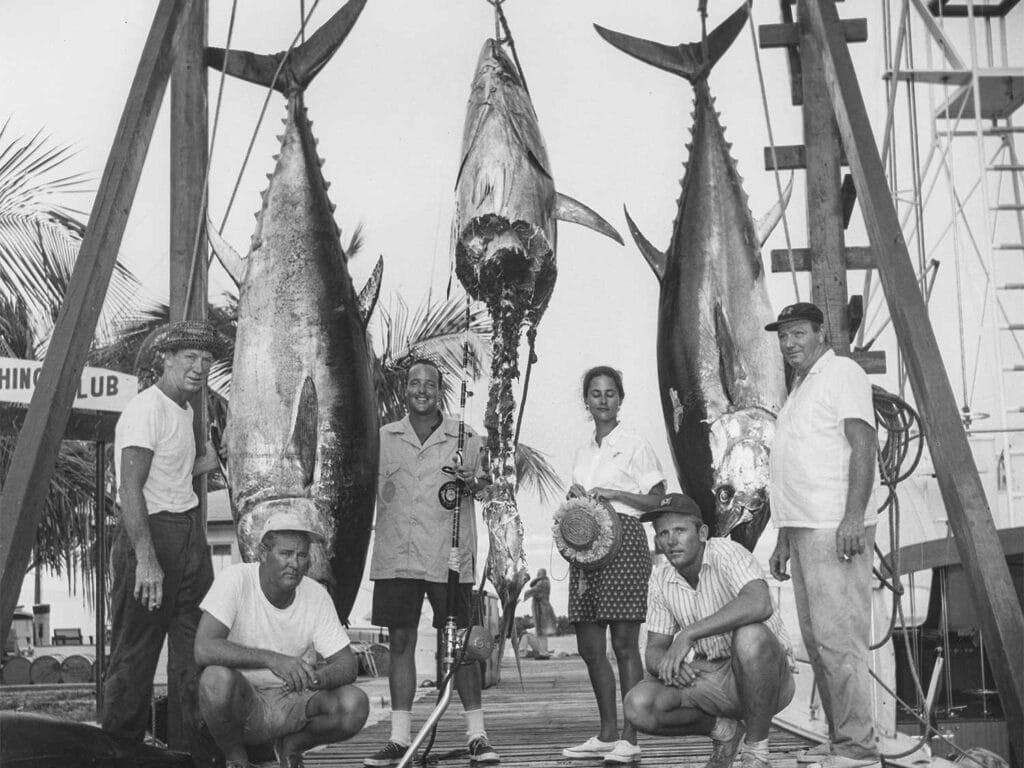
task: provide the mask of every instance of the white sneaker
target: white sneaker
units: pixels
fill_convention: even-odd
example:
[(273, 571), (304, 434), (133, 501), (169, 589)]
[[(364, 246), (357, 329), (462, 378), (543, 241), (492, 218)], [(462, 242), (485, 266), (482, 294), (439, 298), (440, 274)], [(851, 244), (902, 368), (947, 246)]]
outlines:
[(591, 737), (585, 742), (576, 746), (563, 749), (562, 756), (571, 759), (591, 759), (602, 758), (613, 750), (619, 742), (615, 741), (605, 742), (596, 737)]
[(641, 758), (641, 751), (640, 747), (625, 740), (620, 740), (614, 743), (614, 748), (609, 752), (604, 755), (604, 761), (606, 765), (626, 765), (639, 762)]
[(796, 762), (799, 764), (805, 764), (818, 762), (830, 754), (830, 746), (829, 742), (824, 742), (805, 750), (802, 750), (796, 753)]
[(881, 768), (882, 764), (880, 760), (865, 759), (858, 759), (835, 755), (830, 754), (820, 760), (820, 761), (808, 764), (806, 768)]

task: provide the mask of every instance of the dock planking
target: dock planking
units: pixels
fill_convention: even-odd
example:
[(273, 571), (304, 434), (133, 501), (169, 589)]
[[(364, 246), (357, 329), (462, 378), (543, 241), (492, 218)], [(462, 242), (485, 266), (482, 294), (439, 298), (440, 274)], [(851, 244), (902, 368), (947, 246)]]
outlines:
[[(599, 725), (596, 706), (582, 658), (575, 656), (542, 661), (523, 659), (521, 685), (514, 663), (507, 659), (502, 667), (502, 683), (483, 691), (483, 702), (489, 739), (501, 756), (501, 765), (537, 768), (599, 766), (598, 760), (571, 760), (561, 757), (561, 750), (597, 734)], [(711, 744), (709, 738), (698, 736), (670, 738), (640, 735), (639, 743), (643, 751), (642, 768), (702, 768), (710, 754)], [(306, 753), (305, 762), (309, 768), (355, 768), (362, 765), (363, 759), (385, 743), (390, 733), (390, 721), (386, 720), (366, 728), (352, 740)], [(462, 766), (470, 764), (465, 752), (465, 728), (461, 704), (455, 694), (448, 710), (440, 721), (430, 759), (440, 766)], [(771, 734), (772, 768), (795, 768), (795, 752), (813, 744), (805, 739), (773, 727)], [(436, 697), (432, 694), (415, 703), (413, 715), (414, 729), (419, 728), (429, 713)]]

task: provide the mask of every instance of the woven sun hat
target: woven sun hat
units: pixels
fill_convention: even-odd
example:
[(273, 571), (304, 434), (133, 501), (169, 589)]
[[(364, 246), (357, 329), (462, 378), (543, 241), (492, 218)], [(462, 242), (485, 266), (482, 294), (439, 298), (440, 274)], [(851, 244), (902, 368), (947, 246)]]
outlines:
[(618, 515), (608, 503), (590, 496), (567, 499), (556, 511), (553, 529), (554, 542), (560, 553), (568, 562), (584, 570), (591, 570), (601, 567), (614, 558), (618, 551), (622, 537), (622, 525)]
[(216, 357), (221, 357), (227, 351), (228, 345), (227, 341), (210, 322), (198, 320), (187, 320), (170, 323), (158, 329), (152, 339), (152, 348), (156, 351), (174, 351), (184, 349), (195, 349), (209, 352)]

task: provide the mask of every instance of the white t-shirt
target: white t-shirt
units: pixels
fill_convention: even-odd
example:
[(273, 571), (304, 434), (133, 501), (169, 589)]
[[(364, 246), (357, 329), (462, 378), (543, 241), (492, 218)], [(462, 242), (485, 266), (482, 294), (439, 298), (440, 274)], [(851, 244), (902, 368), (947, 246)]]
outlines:
[(127, 405), (118, 420), (115, 430), (115, 465), (118, 478), (122, 478), (121, 455), (124, 447), (141, 447), (154, 452), (148, 476), (143, 487), (143, 494), (150, 515), (161, 511), (183, 512), (197, 505), (199, 500), (192, 487), (192, 471), (195, 463), (196, 449), (193, 431), (193, 411), (189, 404), (182, 408), (154, 385), (135, 396)]
[[(326, 659), (351, 644), (324, 586), (305, 576), (299, 584), (292, 602), (287, 608), (276, 608), (265, 596), (259, 583), (259, 562), (230, 565), (219, 572), (199, 607), (230, 629), (227, 640), (243, 646), (277, 652), (313, 663), (317, 652)], [(267, 669), (241, 669), (242, 674), (255, 685), (280, 685), (280, 679)]]
[[(617, 425), (604, 439), (599, 447), (594, 436), (577, 452), (573, 466), (572, 481), (588, 490), (594, 487), (601, 487), (645, 495), (657, 484), (666, 480), (658, 459), (650, 445), (644, 438)], [(642, 511), (623, 502), (615, 501), (610, 503), (619, 514), (638, 517)]]
[[(828, 349), (814, 364), (802, 383), (790, 393), (778, 415), (776, 431), (770, 457), (770, 493), (773, 521), (777, 527), (836, 528), (844, 516), (849, 478), (851, 447), (845, 435), (844, 424), (845, 419), (859, 419), (874, 428), (875, 418), (870, 381), (862, 368), (851, 359), (837, 356)], [(877, 517), (875, 505), (868, 503), (865, 513), (865, 524), (876, 524)]]

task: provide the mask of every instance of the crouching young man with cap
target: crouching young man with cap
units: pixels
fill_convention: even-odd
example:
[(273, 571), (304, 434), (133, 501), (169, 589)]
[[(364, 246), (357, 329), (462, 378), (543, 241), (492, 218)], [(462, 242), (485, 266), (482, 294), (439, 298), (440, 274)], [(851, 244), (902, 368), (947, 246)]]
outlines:
[(706, 768), (730, 768), (746, 733), (741, 761), (744, 768), (769, 768), (768, 736), (771, 717), (789, 704), (794, 692), (790, 644), (758, 564), (751, 553), (731, 539), (710, 538), (695, 501), (682, 494), (668, 494), (656, 509), (639, 518), (654, 525), (656, 547), (669, 561), (654, 566), (648, 600), (646, 667), (651, 676), (634, 687), (625, 698), (625, 716), (642, 732), (660, 735), (710, 735), (714, 749)]
[[(309, 545), (319, 535), (291, 511), (274, 512), (264, 524), (259, 562), (232, 565), (220, 572), (201, 605), (203, 613), (195, 639), (195, 659), (204, 668), (199, 683), (199, 711), (231, 768), (249, 766), (246, 746), (272, 742), (281, 768), (303, 766), (302, 753), (313, 746), (349, 739), (363, 727), (368, 715), (368, 698), (354, 684), (358, 664), (326, 589), (305, 575), (309, 567)], [(326, 665), (316, 666), (317, 653), (326, 659)]]

